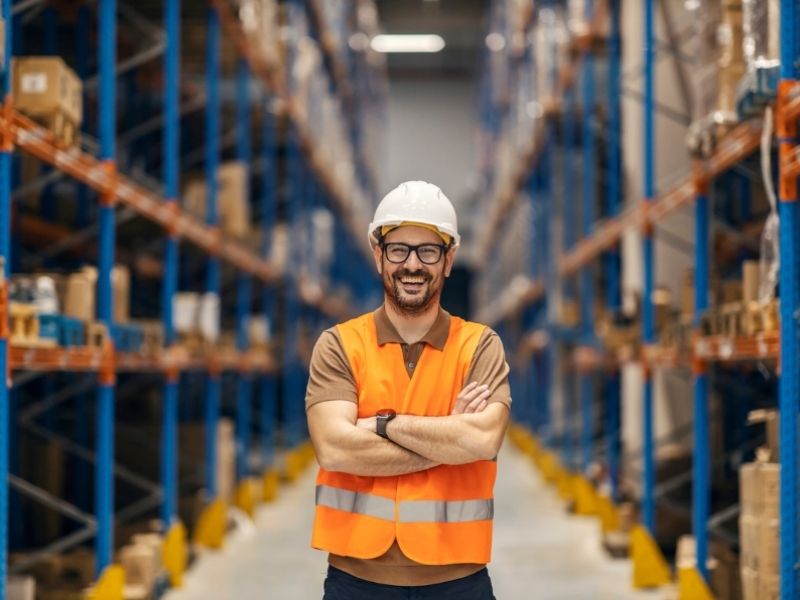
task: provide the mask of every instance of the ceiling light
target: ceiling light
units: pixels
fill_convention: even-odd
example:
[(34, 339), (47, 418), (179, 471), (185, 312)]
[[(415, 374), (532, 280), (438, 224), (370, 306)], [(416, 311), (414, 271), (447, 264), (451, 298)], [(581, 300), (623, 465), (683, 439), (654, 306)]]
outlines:
[(385, 53), (433, 53), (440, 52), (445, 46), (445, 41), (441, 36), (433, 34), (382, 34), (374, 37), (371, 42), (372, 49), (378, 52)]

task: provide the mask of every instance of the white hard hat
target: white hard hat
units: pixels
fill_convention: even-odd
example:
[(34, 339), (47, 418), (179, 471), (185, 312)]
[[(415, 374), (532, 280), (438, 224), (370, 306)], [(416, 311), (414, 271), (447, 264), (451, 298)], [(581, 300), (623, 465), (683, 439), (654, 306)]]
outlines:
[(377, 207), (373, 220), (369, 225), (368, 238), (372, 245), (377, 244), (381, 237), (380, 230), (384, 227), (396, 227), (402, 224), (419, 224), (428, 226), (451, 238), (454, 246), (458, 246), (460, 242), (455, 209), (450, 201), (438, 186), (422, 181), (408, 181), (401, 184), (386, 195)]

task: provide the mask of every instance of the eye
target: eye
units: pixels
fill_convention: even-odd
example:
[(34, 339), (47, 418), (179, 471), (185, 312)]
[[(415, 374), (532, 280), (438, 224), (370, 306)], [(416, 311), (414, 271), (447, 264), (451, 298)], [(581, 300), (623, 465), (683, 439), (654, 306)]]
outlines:
[(427, 245), (418, 247), (418, 254), (420, 258), (423, 262), (434, 262), (438, 260), (440, 255), (441, 250), (438, 246), (432, 245)]
[(388, 244), (386, 247), (386, 251), (387, 255), (390, 260), (404, 260), (408, 253), (408, 249), (404, 245), (398, 244)]

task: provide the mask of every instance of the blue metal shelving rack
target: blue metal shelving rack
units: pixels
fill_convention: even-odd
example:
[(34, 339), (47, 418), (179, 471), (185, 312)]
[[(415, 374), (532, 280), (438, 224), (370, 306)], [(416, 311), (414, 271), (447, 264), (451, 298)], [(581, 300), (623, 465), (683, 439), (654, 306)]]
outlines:
[[(219, 296), (223, 291), (222, 260), (234, 264), (237, 268), (237, 300), (234, 313), (238, 352), (245, 365), (221, 365), (212, 360), (206, 392), (206, 487), (212, 500), (217, 493), (215, 445), (216, 423), (220, 412), (221, 368), (237, 372), (237, 476), (240, 480), (250, 475), (247, 461), (251, 445), (252, 409), (254, 374), (250, 368), (246, 321), (253, 303), (253, 276), (264, 282), (259, 303), (274, 337), (278, 316), (274, 284), (296, 285), (300, 282), (293, 276), (279, 281), (271, 262), (272, 233), (278, 219), (279, 146), (287, 144), (294, 153), (293, 174), (308, 174), (309, 186), (294, 185), (288, 203), (291, 220), (301, 220), (300, 211), (313, 209), (317, 202), (336, 205), (317, 174), (305, 163), (297, 136), (279, 140), (280, 120), (288, 115), (274, 113), (273, 102), (280, 93), (265, 80), (261, 141), (261, 190), (258, 200), (261, 216), (262, 242), (258, 252), (251, 253), (240, 244), (238, 248), (218, 235), (217, 170), (224, 143), (221, 136), (220, 59), (221, 18), (217, 8), (208, 10), (206, 129), (204, 156), (208, 195), (206, 229), (180, 213), (181, 119), (187, 114), (180, 102), (181, 0), (164, 1), (164, 75), (163, 117), (154, 115), (153, 107), (137, 102), (151, 120), (141, 126), (145, 133), (117, 134), (116, 77), (159, 55), (162, 48), (150, 48), (144, 59), (137, 57), (134, 66), (121, 69), (117, 59), (117, 0), (101, 0), (98, 4), (98, 103), (99, 161), (86, 152), (77, 152), (82, 169), (56, 164), (59, 150), (53, 145), (34, 147), (12, 137), (10, 124), (15, 115), (8, 100), (2, 112), (3, 130), (0, 151), (0, 254), (5, 259), (1, 302), (7, 306), (7, 283), (11, 270), (11, 164), (15, 145), (78, 181), (76, 225), (88, 226), (90, 195), (99, 193), (99, 261), (97, 317), (111, 332), (113, 323), (111, 274), (115, 255), (117, 204), (123, 204), (165, 228), (164, 279), (159, 310), (165, 333), (166, 357), (176, 359), (172, 301), (178, 287), (179, 238), (186, 237), (207, 254), (206, 291)], [(64, 549), (89, 539), (96, 528), (97, 575), (102, 575), (112, 563), (114, 519), (126, 512), (114, 513), (114, 476), (123, 478), (114, 459), (116, 380), (119, 365), (106, 358), (129, 359), (111, 348), (96, 353), (104, 358), (98, 370), (95, 492), (96, 518), (77, 510), (73, 514), (90, 525), (64, 541)], [(164, 371), (160, 460), (161, 488), (134, 476), (151, 495), (139, 505), (151, 507), (160, 502), (165, 533), (177, 524), (179, 378), (181, 371), (199, 367), (165, 359), (164, 364), (142, 366), (143, 370)], [(292, 387), (283, 390), (284, 440), (297, 445), (305, 435), (302, 419), (302, 361), (297, 351), (301, 317), (315, 329), (327, 318), (341, 318), (350, 307), (325, 305), (326, 298), (308, 300), (292, 289), (288, 294)], [(116, 146), (145, 138), (161, 141), (164, 198), (159, 198), (120, 173)], [(259, 363), (259, 421), (262, 466), (276, 483), (275, 456), (279, 413), (277, 376)], [(348, 263), (332, 282), (365, 297), (378, 289), (376, 283), (364, 280), (360, 265), (367, 259), (350, 237), (353, 228), (341, 226), (351, 215), (336, 214), (337, 240)], [(254, 102), (250, 88), (250, 64), (240, 61), (237, 79), (237, 159), (253, 165), (250, 114)], [(90, 67), (91, 11), (82, 6), (78, 14), (76, 60), (81, 77), (88, 78)], [(22, 33), (21, 18), (12, 18), (12, 1), (3, 0), (6, 47), (2, 86), (5, 97), (10, 90), (10, 63), (14, 33)], [(8, 480), (9, 387), (0, 385), (0, 480)], [(0, 582), (6, 578), (8, 527), (8, 485), (0, 488)], [(45, 12), (45, 43), (54, 53), (53, 35), (61, 25), (57, 11), (49, 6)], [(12, 360), (6, 321), (0, 325), (0, 368), (8, 370)], [(83, 460), (93, 461), (91, 451), (62, 437), (69, 449)], [(125, 77), (129, 93), (137, 92), (133, 77)], [(344, 73), (364, 66), (361, 56)], [(79, 402), (77, 409), (82, 416), (91, 413)], [(154, 122), (165, 121), (159, 137), (152, 133), (162, 127)], [(131, 197), (132, 186), (144, 199)], [(5, 599), (5, 586), (0, 584), (0, 600)], [(298, 9), (306, 10), (305, 2), (296, 2)], [(154, 206), (153, 199), (167, 207)], [(164, 216), (174, 213), (174, 222)]]
[[(563, 232), (565, 253), (552, 273), (531, 272), (544, 283), (542, 291), (517, 305), (490, 313), (499, 331), (515, 327), (511, 319), (519, 309), (530, 311), (544, 294), (550, 299), (554, 289), (562, 288), (565, 300), (574, 297), (572, 277), (581, 276), (581, 345), (591, 345), (591, 301), (594, 289), (589, 275), (592, 261), (601, 257), (607, 308), (616, 313), (621, 307), (621, 270), (619, 244), (624, 232), (640, 228), (643, 236), (643, 346), (655, 350), (654, 293), (654, 236), (659, 220), (682, 206), (693, 206), (695, 217), (694, 330), (699, 331), (699, 317), (709, 309), (711, 184), (760, 147), (761, 124), (749, 122), (738, 126), (720, 141), (713, 156), (697, 162), (685, 179), (666, 191), (656, 190), (656, 113), (665, 109), (656, 101), (655, 76), (657, 46), (655, 0), (642, 3), (643, 35), (642, 201), (623, 212), (620, 99), (622, 94), (620, 22), (621, 1), (611, 0), (605, 4), (610, 20), (607, 43), (608, 85), (603, 214), (604, 222), (595, 222), (594, 167), (597, 163), (591, 113), (595, 101), (591, 49), (572, 56), (568, 73), (574, 73), (582, 60), (582, 142), (583, 168), (582, 239), (576, 241), (572, 216), (576, 214), (576, 193), (573, 179), (576, 128), (574, 87), (569, 81), (560, 89), (563, 181)], [(796, 319), (798, 304), (796, 220), (796, 177), (800, 170), (800, 162), (795, 157), (800, 101), (797, 67), (800, 45), (797, 4), (788, 0), (781, 2), (781, 85), (776, 106), (777, 137), (781, 147), (781, 272), (780, 276), (781, 324), (779, 404), (781, 415), (798, 414), (798, 341)], [(706, 586), (711, 522), (711, 464), (708, 364), (694, 356), (691, 366), (694, 386), (692, 527), (697, 541), (698, 585)], [(794, 509), (797, 505), (797, 439), (796, 420), (781, 418), (781, 598), (797, 597), (798, 525)], [(655, 453), (652, 368), (664, 368), (657, 358), (652, 362), (638, 358), (644, 369), (642, 444), (642, 524), (647, 535), (654, 538), (656, 523)], [(619, 499), (621, 451), (620, 432), (620, 379), (617, 371), (603, 374), (605, 452), (612, 498)], [(585, 378), (581, 378), (581, 467), (593, 459), (596, 448), (592, 441), (594, 397)], [(563, 428), (561, 435), (561, 468), (573, 469), (575, 440), (569, 389), (565, 389)], [(665, 582), (667, 567), (656, 546), (648, 542), (652, 571), (643, 578), (655, 585)], [(504, 218), (495, 218), (481, 249), (488, 257)], [(534, 409), (552, 400), (537, 398), (535, 371), (528, 380), (529, 405)], [(743, 184), (738, 192), (744, 214), (749, 214), (749, 189)], [(504, 118), (501, 112), (488, 110), (481, 118), (487, 125)], [(500, 214), (506, 216), (513, 204), (498, 196)], [(544, 156), (535, 153), (530, 170), (535, 173)], [(553, 332), (548, 352), (564, 337)], [(536, 257), (548, 248), (543, 242), (533, 250)], [(491, 98), (492, 90), (487, 87), (482, 94)], [(508, 341), (518, 337), (508, 330)]]
[[(800, 348), (798, 344), (797, 312), (800, 307), (800, 291), (798, 287), (798, 234), (797, 179), (790, 182), (783, 181), (779, 206), (780, 228), (780, 272), (779, 276), (780, 300), (780, 357), (781, 373), (779, 389), (781, 463), (780, 484), (780, 563), (781, 599), (788, 600), (798, 597), (798, 530), (797, 516), (798, 496), (798, 450), (797, 415), (800, 408)], [(778, 100), (778, 133), (782, 156), (797, 147), (797, 119), (787, 122), (781, 110), (788, 88), (800, 75), (798, 60), (800, 56), (800, 7), (793, 0), (782, 0), (780, 4), (780, 37), (781, 81)]]
[[(7, 483), (9, 472), (9, 387), (3, 383), (0, 387), (0, 582), (7, 580), (8, 546), (9, 489)], [(7, 304), (8, 300), (8, 281), (10, 276), (11, 222), (11, 167), (13, 147), (12, 141), (4, 135), (0, 146), (0, 253), (3, 257), (2, 280), (0, 287), (0, 301)], [(6, 20), (1, 85), (0, 90), (4, 103), (10, 103), (11, 85), (11, 60), (13, 45), (13, 21), (10, 17), (11, 13), (11, 0), (2, 0), (2, 12)], [(9, 359), (9, 337), (8, 322), (0, 323), (0, 373), (8, 373)], [(0, 584), (0, 600), (5, 600), (5, 584)]]

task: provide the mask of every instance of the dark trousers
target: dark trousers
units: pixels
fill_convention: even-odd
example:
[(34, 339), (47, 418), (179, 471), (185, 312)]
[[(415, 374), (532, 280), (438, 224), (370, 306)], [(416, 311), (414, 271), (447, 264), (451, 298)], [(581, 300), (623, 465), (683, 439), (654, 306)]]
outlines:
[(442, 583), (422, 586), (398, 586), (375, 583), (360, 579), (329, 565), (324, 587), (324, 600), (496, 600), (493, 594), (491, 581), (486, 568), (466, 577)]

